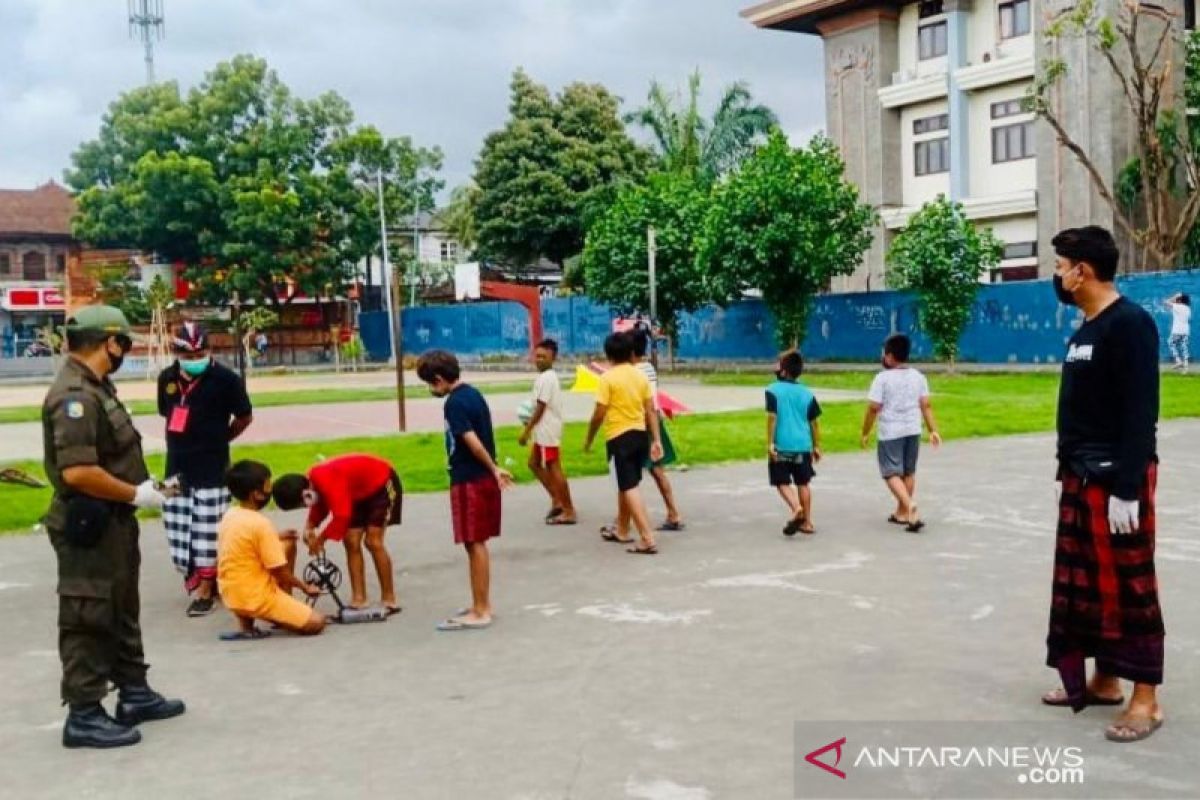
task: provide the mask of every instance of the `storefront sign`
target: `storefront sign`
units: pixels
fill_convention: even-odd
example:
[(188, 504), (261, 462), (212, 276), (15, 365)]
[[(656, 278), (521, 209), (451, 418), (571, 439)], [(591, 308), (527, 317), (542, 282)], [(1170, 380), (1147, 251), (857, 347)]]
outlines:
[(65, 311), (65, 300), (62, 292), (59, 288), (49, 287), (12, 287), (5, 289), (0, 289), (0, 308), (9, 311)]

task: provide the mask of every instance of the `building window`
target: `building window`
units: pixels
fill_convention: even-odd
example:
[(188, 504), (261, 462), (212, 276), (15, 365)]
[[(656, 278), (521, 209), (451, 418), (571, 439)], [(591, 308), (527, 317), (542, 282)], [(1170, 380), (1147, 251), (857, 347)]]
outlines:
[(12, 275), (12, 264), (10, 255), (6, 253), (0, 253), (0, 275), (7, 276)]
[(943, 0), (922, 0), (918, 6), (918, 15), (919, 19), (925, 19), (930, 17), (937, 16), (943, 13)]
[(26, 280), (35, 281), (43, 281), (47, 279), (46, 272), (46, 259), (44, 254), (39, 252), (26, 252), (23, 258), (23, 273), (22, 277)]
[(945, 56), (948, 50), (948, 24), (945, 20), (920, 26), (918, 30), (919, 59), (924, 60)]
[(991, 119), (998, 119), (1006, 117), (1032, 113), (1028, 107), (1024, 99), (1015, 99), (991, 104)]
[(942, 114), (913, 120), (913, 131), (914, 135), (926, 134), (949, 129), (949, 114)]
[(1013, 38), (1029, 34), (1031, 30), (1030, 0), (1013, 0), (1009, 2), (1001, 2), (998, 7), (999, 11), (1000, 39), (1006, 39)]
[(1033, 258), (1037, 255), (1037, 241), (1028, 241), (1026, 242), (1017, 242), (1005, 244), (1002, 256), (1002, 260), (1009, 260)]
[(458, 250), (457, 243), (452, 241), (444, 241), (440, 243), (440, 258), (443, 263), (453, 263), (457, 261), (458, 255)]
[(949, 172), (949, 137), (941, 137), (914, 143), (914, 152), (915, 174), (919, 176)]
[(996, 127), (992, 131), (992, 163), (1002, 163), (1034, 157), (1033, 122), (1020, 123)]

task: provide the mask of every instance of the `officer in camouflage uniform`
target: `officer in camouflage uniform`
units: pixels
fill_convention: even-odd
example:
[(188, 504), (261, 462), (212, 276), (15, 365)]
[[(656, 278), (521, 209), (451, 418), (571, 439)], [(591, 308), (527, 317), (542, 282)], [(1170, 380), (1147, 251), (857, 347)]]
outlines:
[[(134, 514), (138, 508), (161, 507), (166, 499), (150, 478), (143, 457), (140, 438), (110, 379), (132, 346), (131, 329), (123, 313), (114, 307), (98, 305), (81, 308), (66, 324), (66, 340), (69, 356), (45, 398), (42, 414), (46, 473), (55, 493), (44, 523), (58, 560), (59, 648), (62, 665), (62, 699), (70, 707), (63, 734), (63, 746), (108, 748), (136, 744), (142, 738), (135, 727), (140, 722), (177, 716), (186, 710), (182, 701), (166, 699), (148, 687), (140, 626), (138, 522)], [(111, 682), (120, 691), (114, 720), (101, 705)]]

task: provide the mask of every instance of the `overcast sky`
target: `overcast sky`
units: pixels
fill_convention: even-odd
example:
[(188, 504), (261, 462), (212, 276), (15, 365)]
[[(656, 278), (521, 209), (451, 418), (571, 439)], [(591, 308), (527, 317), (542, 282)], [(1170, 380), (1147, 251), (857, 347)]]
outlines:
[[(698, 67), (705, 78), (705, 99), (714, 103), (719, 88), (739, 79), (748, 81), (757, 99), (773, 107), (793, 141), (803, 141), (824, 126), (824, 100), (820, 40), (799, 34), (757, 30), (737, 14), (750, 0), (164, 0), (166, 36), (156, 49), (157, 77), (191, 87), (216, 63), (242, 52), (264, 57), (299, 95), (307, 97), (332, 89), (350, 101), (359, 122), (374, 124), (387, 135), (409, 135), (420, 145), (440, 145), (446, 157), (442, 176), (449, 189), (469, 178), (484, 135), (504, 123), (510, 74), (518, 65), (554, 90), (574, 80), (604, 83), (631, 108), (641, 104), (652, 78), (682, 87), (688, 72)], [(125, 0), (0, 0), (0, 188), (30, 188), (50, 178), (59, 180), (77, 143), (95, 137), (104, 108), (121, 92), (145, 81), (141, 45), (129, 37)]]

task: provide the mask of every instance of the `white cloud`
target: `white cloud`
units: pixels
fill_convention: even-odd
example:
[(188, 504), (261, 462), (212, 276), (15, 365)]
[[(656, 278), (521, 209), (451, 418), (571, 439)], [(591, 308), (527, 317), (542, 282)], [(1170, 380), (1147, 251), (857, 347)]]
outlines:
[[(774, 108), (794, 141), (803, 141), (823, 126), (824, 100), (820, 42), (813, 37), (756, 30), (737, 15), (749, 0), (252, 0), (165, 0), (166, 38), (157, 47), (157, 77), (193, 86), (215, 63), (246, 51), (264, 57), (303, 97), (334, 89), (350, 101), (360, 122), (375, 124), (389, 135), (409, 135), (421, 145), (441, 145), (446, 155), (443, 177), (450, 187), (468, 178), (484, 136), (504, 122), (509, 76), (518, 65), (555, 89), (573, 80), (603, 83), (632, 106), (641, 102), (652, 78), (681, 86), (690, 70), (700, 68), (711, 101), (720, 87), (736, 80), (748, 80), (756, 97)], [(105, 108), (118, 94), (144, 80), (140, 43), (129, 38), (124, 3), (114, 0), (4, 0), (0, 5), (0, 51), (8, 54), (0, 79), (0, 187), (27, 187), (62, 174), (76, 145), (94, 136)]]

